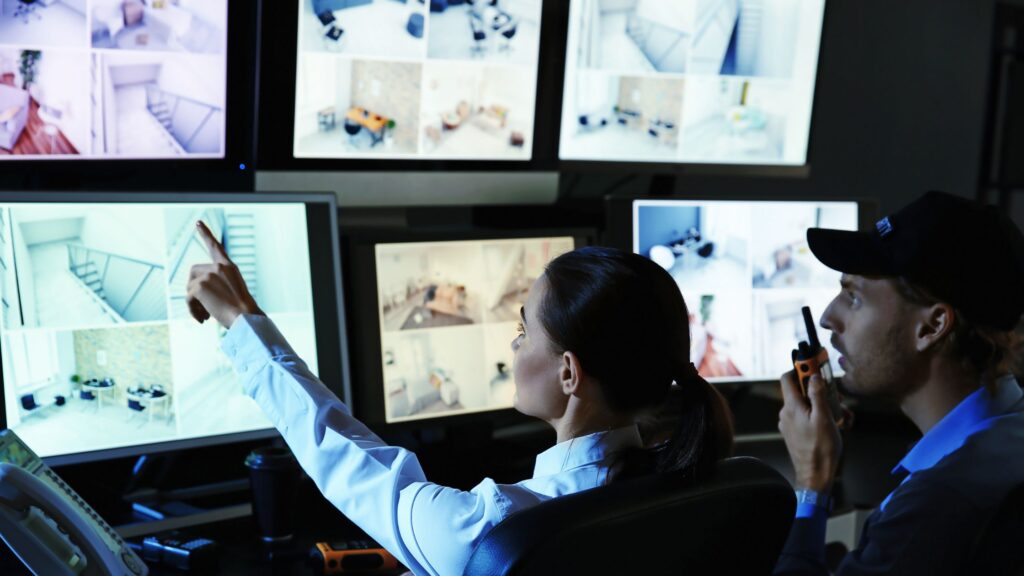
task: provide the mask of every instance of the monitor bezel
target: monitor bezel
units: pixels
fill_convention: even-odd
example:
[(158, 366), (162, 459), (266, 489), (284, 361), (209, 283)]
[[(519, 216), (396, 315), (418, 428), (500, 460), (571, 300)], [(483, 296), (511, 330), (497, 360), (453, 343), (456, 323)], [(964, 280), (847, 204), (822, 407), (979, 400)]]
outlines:
[(873, 231), (877, 219), (878, 203), (876, 199), (859, 196), (824, 196), (805, 193), (777, 194), (727, 194), (697, 191), (673, 195), (606, 196), (604, 200), (605, 208), (605, 235), (603, 239), (607, 245), (631, 252), (633, 251), (633, 207), (636, 202), (645, 201), (688, 202), (740, 202), (763, 203), (789, 202), (828, 203), (856, 203), (858, 211), (858, 231)]
[(562, 158), (560, 149), (561, 125), (564, 120), (562, 96), (568, 71), (565, 67), (567, 60), (570, 3), (577, 0), (571, 0), (565, 3), (565, 33), (561, 36), (560, 57), (563, 64), (559, 85), (559, 96), (558, 107), (559, 126), (555, 142), (555, 156), (561, 169), (565, 171), (592, 172), (629, 172), (671, 174), (678, 176), (726, 175), (752, 177), (773, 177), (797, 179), (808, 179), (811, 175), (819, 102), (818, 98), (829, 15), (828, 2), (824, 1), (821, 36), (818, 45), (818, 55), (815, 68), (815, 80), (811, 97), (811, 109), (805, 162), (800, 164), (716, 163), (682, 162), (640, 162), (629, 160), (607, 160)]
[(596, 229), (581, 227), (568, 227), (508, 230), (493, 228), (477, 228), (469, 230), (455, 227), (416, 229), (367, 228), (342, 233), (342, 246), (348, 257), (343, 276), (348, 279), (349, 331), (360, 334), (360, 338), (351, 340), (350, 349), (353, 359), (351, 406), (354, 416), (376, 431), (383, 433), (398, 433), (439, 426), (459, 426), (472, 423), (488, 421), (496, 425), (510, 425), (534, 420), (511, 407), (486, 410), (464, 414), (446, 415), (387, 423), (384, 401), (384, 387), (376, 262), (376, 246), (389, 244), (531, 239), (536, 238), (573, 237), (575, 248), (596, 244)]
[[(542, 0), (542, 8), (533, 133), (533, 150), (530, 160), (458, 159), (298, 158), (294, 156), (296, 80), (298, 56), (298, 3), (306, 0), (290, 0), (282, 2), (261, 2), (261, 12), (260, 97), (256, 107), (257, 128), (256, 147), (256, 166), (261, 171), (339, 171), (380, 172), (389, 171), (428, 172), (527, 171), (550, 172), (558, 169), (557, 154), (564, 50), (555, 51), (564, 33), (568, 14), (566, 5), (560, 0)], [(558, 108), (547, 106), (549, 102), (558, 104)], [(558, 53), (558, 58), (544, 56)]]
[[(86, 195), (74, 192), (0, 192), (0, 204), (20, 203), (155, 204), (305, 204), (309, 219), (311, 205), (319, 205), (324, 213), (317, 215), (326, 220), (318, 223), (307, 220), (314, 308), (336, 308), (336, 314), (315, 314), (315, 318), (326, 318), (330, 320), (314, 323), (321, 375), (329, 389), (343, 399), (351, 398), (348, 345), (342, 276), (335, 195), (322, 193), (258, 193), (248, 194), (185, 192), (97, 193)], [(141, 445), (42, 457), (48, 465), (64, 465), (226, 444), (250, 440), (273, 438), (279, 435), (274, 427), (263, 429), (157, 442)], [(7, 429), (5, 396), (0, 393), (0, 429)], [(331, 282), (334, 290), (317, 289), (317, 280)], [(317, 264), (330, 268), (327, 274), (317, 270)], [(3, 388), (3, 377), (0, 373), (0, 392)], [(325, 366), (331, 371), (330, 376), (325, 373)]]
[(123, 159), (116, 156), (69, 160), (60, 159), (0, 160), (0, 189), (9, 191), (30, 190), (134, 191), (138, 190), (171, 191), (188, 188), (201, 178), (205, 191), (248, 191), (253, 189), (255, 159), (254, 122), (257, 54), (259, 41), (258, 26), (259, 3), (248, 0), (228, 0), (226, 66), (225, 145), (223, 158)]

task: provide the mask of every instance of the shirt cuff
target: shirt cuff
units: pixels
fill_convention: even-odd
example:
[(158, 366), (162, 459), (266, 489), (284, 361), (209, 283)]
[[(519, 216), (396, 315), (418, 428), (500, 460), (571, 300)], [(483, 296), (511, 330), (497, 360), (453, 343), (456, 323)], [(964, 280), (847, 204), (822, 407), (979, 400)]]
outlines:
[(815, 504), (807, 503), (797, 503), (795, 518), (802, 518), (818, 520), (827, 520), (829, 512), (827, 508)]
[(829, 493), (825, 492), (819, 492), (807, 489), (799, 489), (794, 492), (797, 499), (796, 518), (816, 518), (820, 511), (826, 520), (830, 509), (831, 497)]
[(227, 332), (221, 343), (221, 348), (231, 361), (237, 373), (244, 377), (259, 370), (272, 360), (285, 356), (294, 356), (294, 352), (272, 321), (267, 316), (252, 314), (244, 314), (237, 317), (231, 328)]

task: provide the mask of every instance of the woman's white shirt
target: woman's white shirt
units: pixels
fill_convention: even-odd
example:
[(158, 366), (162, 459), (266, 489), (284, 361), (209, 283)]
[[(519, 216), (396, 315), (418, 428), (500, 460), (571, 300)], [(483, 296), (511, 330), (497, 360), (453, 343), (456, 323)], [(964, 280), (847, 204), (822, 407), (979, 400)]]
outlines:
[(475, 547), (492, 528), (513, 513), (554, 497), (574, 493), (608, 483), (619, 453), (642, 444), (635, 425), (563, 441), (537, 456), (533, 477), (515, 484), (498, 484), (487, 478), (468, 492), (428, 482), (414, 453), (402, 448), (388, 445), (350, 414), (350, 410), (311, 372), (268, 318), (257, 315), (240, 315), (222, 341), (222, 348), (232, 361), (240, 377), (244, 392), (255, 400), (285, 440), (303, 468), (330, 502), (417, 575), (460, 576)]

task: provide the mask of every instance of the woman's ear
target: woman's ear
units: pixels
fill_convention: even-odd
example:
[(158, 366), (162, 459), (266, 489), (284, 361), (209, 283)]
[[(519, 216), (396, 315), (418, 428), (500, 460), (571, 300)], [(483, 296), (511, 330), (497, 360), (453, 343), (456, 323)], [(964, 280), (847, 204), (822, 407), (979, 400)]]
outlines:
[(559, 378), (562, 385), (563, 393), (567, 396), (573, 395), (578, 392), (584, 376), (578, 357), (570, 351), (567, 351), (562, 354), (559, 370)]
[(921, 310), (918, 314), (918, 320), (915, 330), (915, 346), (918, 352), (923, 352), (941, 342), (952, 330), (956, 321), (956, 316), (953, 307), (944, 303), (936, 303)]

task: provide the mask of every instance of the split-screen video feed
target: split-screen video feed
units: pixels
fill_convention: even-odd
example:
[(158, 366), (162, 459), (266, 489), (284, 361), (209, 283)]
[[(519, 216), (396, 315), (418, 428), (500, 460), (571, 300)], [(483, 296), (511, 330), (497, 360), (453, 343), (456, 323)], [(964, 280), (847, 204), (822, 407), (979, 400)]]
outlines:
[(198, 219), (207, 223), (235, 263), (259, 304), (315, 373), (317, 366), (305, 208), (301, 205), (230, 204), (226, 205), (23, 204), (0, 206), (0, 302), (3, 316), (0, 334), (7, 424), (43, 457), (268, 428), (269, 423), (254, 402), (245, 395), (229, 361), (219, 347), (226, 331), (210, 321), (200, 325), (188, 313), (184, 296), (191, 266), (211, 261), (194, 228)]
[(381, 335), (381, 350), (386, 402), (386, 421), (392, 422), (512, 407), (514, 391), (511, 342), (515, 338), (521, 310), (535, 281), (541, 276), (548, 261), (575, 248), (572, 237), (505, 240), (469, 241), (377, 245), (376, 252), (377, 280)]
[[(758, 202), (637, 201), (634, 205), (634, 251), (661, 266), (674, 278), (688, 306), (691, 337), (691, 360), (704, 377), (720, 381), (770, 380), (793, 368), (790, 352), (809, 337), (800, 310), (808, 305), (817, 318), (839, 291), (840, 274), (817, 262), (806, 242), (806, 229), (814, 227), (856, 230), (859, 221), (856, 203)], [(828, 349), (830, 332), (819, 327), (819, 339)], [(835, 350), (830, 350), (834, 373), (841, 374)]]
[(443, 0), (399, 2), (392, 0), (304, 0), (300, 3), (294, 155), (301, 158), (416, 158), (529, 160), (532, 154), (538, 55), (540, 38), (541, 0)]
[(4, 2), (0, 10), (0, 160), (123, 158), (218, 158), (224, 156), (226, 93), (227, 0), (21, 0)]
[(806, 161), (807, 140), (825, 0), (783, 0), (768, 2), (737, 0), (573, 0), (570, 6), (570, 24), (565, 81), (560, 155), (563, 159), (627, 161), (801, 165)]

